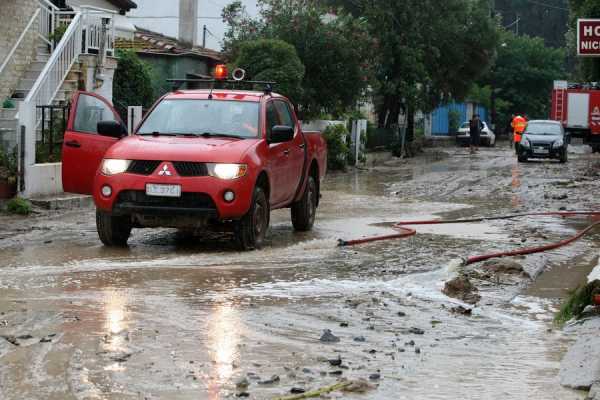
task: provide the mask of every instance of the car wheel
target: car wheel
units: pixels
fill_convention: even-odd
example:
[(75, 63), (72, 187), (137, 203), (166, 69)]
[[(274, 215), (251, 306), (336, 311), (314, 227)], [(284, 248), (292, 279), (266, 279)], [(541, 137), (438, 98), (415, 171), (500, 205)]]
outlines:
[(301, 199), (293, 204), (291, 208), (291, 219), (295, 230), (300, 231), (307, 231), (311, 230), (314, 224), (316, 213), (318, 194), (317, 186), (313, 176), (309, 176), (306, 187)]
[(559, 161), (561, 163), (566, 163), (568, 160), (568, 154), (566, 149), (565, 148), (560, 156)]
[(269, 227), (270, 217), (270, 207), (264, 190), (260, 187), (255, 187), (252, 202), (250, 209), (246, 215), (236, 222), (234, 231), (236, 242), (241, 250), (261, 249)]
[(528, 161), (528, 157), (523, 155), (518, 155), (518, 162), (526, 162)]
[(127, 242), (132, 230), (132, 224), (130, 216), (114, 216), (97, 209), (96, 212), (96, 221), (97, 231), (100, 239), (104, 245), (114, 247), (123, 247), (127, 245)]

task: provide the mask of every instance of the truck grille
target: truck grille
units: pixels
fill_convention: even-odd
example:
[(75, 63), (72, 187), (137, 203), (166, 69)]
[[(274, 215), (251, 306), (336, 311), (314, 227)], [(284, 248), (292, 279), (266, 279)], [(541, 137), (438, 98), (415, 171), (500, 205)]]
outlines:
[(159, 165), (160, 165), (161, 161), (149, 160), (133, 160), (129, 166), (127, 170), (128, 173), (143, 175), (149, 175), (153, 173)]
[(184, 162), (176, 161), (172, 163), (176, 170), (179, 175), (184, 177), (199, 176), (208, 176), (208, 171), (207, 167), (205, 163), (195, 162)]
[(122, 203), (127, 203), (131, 205), (142, 207), (147, 206), (169, 207), (186, 208), (197, 208), (216, 209), (216, 206), (209, 195), (202, 193), (195, 193), (183, 192), (179, 198), (167, 197), (148, 196), (144, 191), (130, 190), (126, 190), (119, 193), (117, 204)]

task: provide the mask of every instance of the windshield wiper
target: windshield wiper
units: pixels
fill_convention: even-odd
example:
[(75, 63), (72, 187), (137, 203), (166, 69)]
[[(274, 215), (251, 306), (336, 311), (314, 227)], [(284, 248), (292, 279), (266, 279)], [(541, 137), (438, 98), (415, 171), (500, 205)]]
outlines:
[(199, 136), (206, 137), (223, 137), (230, 138), (243, 139), (245, 138), (235, 135), (222, 133), (204, 132)]

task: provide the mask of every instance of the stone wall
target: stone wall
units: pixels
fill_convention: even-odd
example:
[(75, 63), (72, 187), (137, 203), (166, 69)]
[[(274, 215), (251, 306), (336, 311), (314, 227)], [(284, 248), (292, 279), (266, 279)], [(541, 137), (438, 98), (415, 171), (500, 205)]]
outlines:
[[(0, 0), (0, 65), (2, 64), (26, 27), (38, 6), (37, 0)], [(38, 42), (37, 35), (37, 26), (35, 22), (4, 70), (0, 75), (0, 106), (2, 101), (11, 95), (30, 62), (34, 59), (35, 53), (35, 47)]]

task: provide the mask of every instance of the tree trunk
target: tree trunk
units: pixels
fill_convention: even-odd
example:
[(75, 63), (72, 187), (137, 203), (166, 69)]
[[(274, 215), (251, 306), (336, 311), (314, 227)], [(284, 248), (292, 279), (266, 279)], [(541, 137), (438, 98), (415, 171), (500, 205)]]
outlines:
[(405, 155), (408, 157), (414, 157), (414, 151), (413, 147), (414, 141), (414, 115), (415, 111), (413, 103), (409, 103), (406, 108), (406, 120), (405, 143)]

